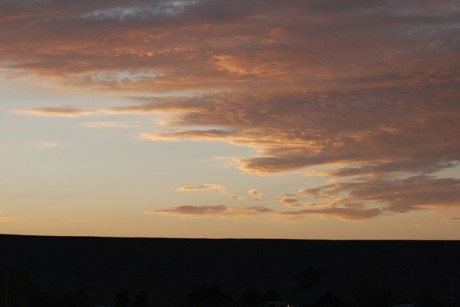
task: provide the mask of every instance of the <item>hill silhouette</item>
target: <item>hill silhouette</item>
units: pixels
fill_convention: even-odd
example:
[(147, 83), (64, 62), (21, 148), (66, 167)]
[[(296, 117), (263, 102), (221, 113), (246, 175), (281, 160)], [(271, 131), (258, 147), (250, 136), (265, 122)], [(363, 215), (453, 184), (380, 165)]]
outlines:
[(73, 301), (82, 300), (81, 306), (112, 305), (124, 295), (133, 306), (263, 306), (263, 301), (280, 300), (288, 301), (303, 294), (325, 289), (338, 297), (348, 306), (383, 306), (404, 302), (416, 302), (421, 306), (435, 303), (439, 306), (458, 306), (460, 290), (460, 243), (456, 241), (348, 241), (241, 239), (182, 239), (134, 238), (57, 237), (0, 235), (0, 270), (4, 272), (19, 271), (28, 272), (30, 304), (38, 307), (38, 301), (58, 304), (67, 297)]

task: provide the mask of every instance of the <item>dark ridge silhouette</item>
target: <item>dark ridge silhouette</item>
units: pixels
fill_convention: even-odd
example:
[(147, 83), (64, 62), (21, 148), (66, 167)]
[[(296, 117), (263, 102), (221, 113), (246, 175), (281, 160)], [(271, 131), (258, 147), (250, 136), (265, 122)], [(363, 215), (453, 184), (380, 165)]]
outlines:
[[(314, 240), (250, 239), (182, 239), (136, 238), (60, 237), (0, 235), (0, 307), (9, 306), (7, 300), (12, 301), (14, 296), (27, 296), (27, 300), (13, 306), (140, 306), (144, 307), (151, 306), (264, 306), (267, 301), (275, 307), (287, 303), (303, 306), (389, 306), (410, 302), (418, 306), (460, 306), (460, 241), (336, 241)], [(15, 285), (13, 281), (12, 275), (21, 276)]]

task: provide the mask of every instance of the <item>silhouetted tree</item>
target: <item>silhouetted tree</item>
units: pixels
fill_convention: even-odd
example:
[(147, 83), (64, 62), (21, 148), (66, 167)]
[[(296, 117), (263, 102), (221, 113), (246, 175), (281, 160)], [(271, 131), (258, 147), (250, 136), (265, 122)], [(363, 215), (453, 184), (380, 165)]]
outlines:
[(122, 291), (118, 292), (114, 300), (114, 303), (115, 307), (128, 307), (130, 302), (130, 295), (127, 289)]
[(140, 291), (135, 297), (133, 303), (133, 307), (146, 307), (149, 305), (148, 298), (147, 294), (143, 291)]
[(252, 288), (251, 288), (242, 292), (239, 297), (239, 303), (244, 306), (251, 306), (262, 303), (262, 294), (258, 291)]
[(322, 280), (323, 274), (324, 276), (324, 271), (319, 269), (315, 267), (309, 267), (298, 274), (295, 278), (296, 285), (299, 291), (309, 291), (313, 290), (318, 287), (321, 286)]
[[(435, 287), (434, 286), (426, 283), (425, 284), (419, 285), (419, 286), (416, 297), (417, 306), (423, 307), (436, 306), (443, 306), (446, 304), (443, 304), (440, 298), (441, 296)], [(449, 306), (453, 306), (452, 304)]]
[(36, 294), (36, 296), (32, 301), (33, 306), (40, 307), (57, 307), (61, 305), (58, 298), (57, 294), (51, 291), (41, 291)]
[(192, 292), (188, 296), (186, 300), (187, 306), (211, 306), (215, 307), (220, 306), (225, 306), (233, 300), (230, 295), (222, 291), (218, 285), (216, 284), (207, 285), (206, 283), (203, 283), (199, 285), (194, 285)]
[(269, 289), (263, 294), (262, 299), (262, 301), (278, 301), (279, 297), (277, 290), (273, 289)]
[(393, 299), (393, 289), (388, 270), (386, 269), (388, 266), (385, 260), (385, 250), (378, 249), (374, 255), (369, 258), (367, 264), (363, 265), (362, 271), (356, 287), (353, 292), (359, 306), (369, 306), (382, 307), (391, 306)]
[(88, 306), (88, 296), (84, 290), (80, 288), (81, 289), (67, 293), (63, 299), (62, 300), (62, 305), (68, 307), (84, 307)]

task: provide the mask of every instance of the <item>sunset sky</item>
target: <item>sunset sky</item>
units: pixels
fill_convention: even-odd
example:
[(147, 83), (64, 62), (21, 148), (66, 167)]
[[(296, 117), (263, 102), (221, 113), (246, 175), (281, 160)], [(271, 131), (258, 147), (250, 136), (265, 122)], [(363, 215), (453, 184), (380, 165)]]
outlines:
[(460, 2), (456, 0), (155, 0), (0, 0), (0, 233), (48, 235), (239, 238), (338, 239), (460, 239)]

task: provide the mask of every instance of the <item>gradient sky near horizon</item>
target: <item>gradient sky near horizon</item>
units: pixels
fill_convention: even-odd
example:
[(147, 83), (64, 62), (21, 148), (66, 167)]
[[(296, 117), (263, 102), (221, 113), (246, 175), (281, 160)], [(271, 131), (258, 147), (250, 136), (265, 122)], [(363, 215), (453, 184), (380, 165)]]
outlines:
[(0, 0), (0, 233), (48, 235), (239, 238), (350, 239), (460, 239), (460, 4), (458, 0), (235, 0), (128, 0)]

